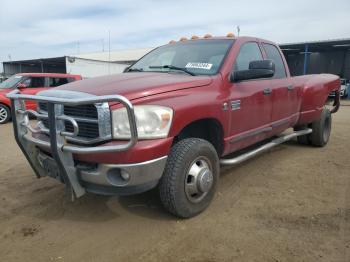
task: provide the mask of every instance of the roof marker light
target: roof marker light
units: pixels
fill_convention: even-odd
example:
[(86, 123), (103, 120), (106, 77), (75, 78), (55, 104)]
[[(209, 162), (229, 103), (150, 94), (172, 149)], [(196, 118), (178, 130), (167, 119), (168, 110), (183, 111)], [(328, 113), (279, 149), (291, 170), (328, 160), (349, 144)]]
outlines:
[(230, 33), (227, 33), (226, 37), (230, 38), (234, 38), (235, 36), (232, 32), (228, 32)]
[(183, 41), (181, 42), (186, 41), (189, 40), (185, 37), (181, 37), (179, 41)]
[(210, 34), (205, 34), (203, 38), (207, 39), (208, 38), (212, 38), (212, 35)]
[(195, 35), (194, 34), (191, 38), (191, 40), (195, 40), (200, 38), (199, 37)]
[(171, 40), (170, 42), (169, 40), (169, 44), (173, 44), (177, 42), (175, 40)]

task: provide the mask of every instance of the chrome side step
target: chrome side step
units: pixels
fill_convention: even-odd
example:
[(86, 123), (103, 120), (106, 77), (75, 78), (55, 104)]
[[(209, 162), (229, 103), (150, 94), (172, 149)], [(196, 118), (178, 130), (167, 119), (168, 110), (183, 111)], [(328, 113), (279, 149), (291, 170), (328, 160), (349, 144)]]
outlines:
[(236, 157), (229, 159), (220, 159), (220, 164), (223, 165), (236, 165), (256, 156), (257, 155), (270, 149), (276, 146), (292, 139), (296, 137), (312, 133), (312, 129), (303, 129), (305, 130), (296, 131), (290, 134), (283, 136), (277, 138), (266, 144), (259, 147), (258, 148), (248, 152)]

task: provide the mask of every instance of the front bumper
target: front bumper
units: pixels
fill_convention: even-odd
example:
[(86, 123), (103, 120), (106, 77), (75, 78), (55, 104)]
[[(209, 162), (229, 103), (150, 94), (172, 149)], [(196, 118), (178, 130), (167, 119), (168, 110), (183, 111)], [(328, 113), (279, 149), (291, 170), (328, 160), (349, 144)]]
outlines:
[(129, 164), (120, 164), (116, 165), (108, 164), (100, 164), (95, 168), (79, 168), (79, 179), (87, 191), (94, 193), (106, 195), (128, 195), (140, 193), (151, 189), (157, 185), (163, 173), (167, 160), (167, 156), (166, 156), (141, 163)]
[[(62, 94), (54, 91), (48, 95), (22, 95), (16, 90), (7, 95), (11, 99), (13, 124), (16, 141), (38, 177), (51, 176), (65, 183), (72, 194), (72, 198), (83, 196), (88, 191), (103, 194), (129, 194), (142, 192), (155, 186), (163, 173), (166, 161), (166, 156), (144, 162), (131, 164), (94, 164), (77, 161), (73, 155), (110, 154), (127, 151), (135, 145), (138, 140), (135, 116), (133, 106), (124, 96), (94, 96), (83, 93), (66, 91), (70, 94)], [(92, 146), (80, 146), (70, 143), (68, 138), (75, 138), (79, 132), (79, 127), (75, 119), (64, 114), (62, 107), (104, 103), (115, 102), (122, 104), (127, 110), (131, 134), (130, 140), (120, 144), (108, 144), (96, 147)], [(25, 100), (46, 103), (48, 109), (46, 114), (26, 109)], [(34, 116), (39, 122), (43, 119), (48, 122), (48, 128), (44, 128), (38, 124), (34, 127), (30, 123), (29, 116)], [(69, 122), (73, 127), (73, 131), (68, 133), (65, 129), (65, 122)], [(39, 138), (42, 134), (49, 136), (49, 142)], [(45, 153), (43, 149), (50, 154)]]
[[(130, 195), (140, 193), (151, 189), (157, 185), (163, 173), (167, 159), (167, 155), (159, 158), (139, 163), (125, 164), (96, 164), (85, 162), (83, 162), (76, 164), (78, 182), (83, 186), (86, 191), (98, 194), (107, 195)], [(55, 160), (43, 151), (39, 151), (38, 158), (41, 168), (45, 169), (48, 175), (61, 181), (61, 177), (54, 171), (51, 170), (55, 168)], [(48, 161), (54, 164), (50, 171), (47, 163)]]

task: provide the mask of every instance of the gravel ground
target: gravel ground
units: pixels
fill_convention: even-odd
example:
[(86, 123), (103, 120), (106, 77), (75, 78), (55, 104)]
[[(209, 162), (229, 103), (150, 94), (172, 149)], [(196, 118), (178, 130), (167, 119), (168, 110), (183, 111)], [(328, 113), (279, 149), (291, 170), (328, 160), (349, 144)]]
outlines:
[(298, 145), (295, 141), (279, 146), (264, 154), (233, 168), (222, 169), (218, 192), (211, 206), (201, 215), (189, 220), (179, 220), (166, 213), (162, 208), (155, 191), (129, 197), (106, 197), (89, 194), (74, 202), (70, 202), (65, 196), (64, 186), (49, 178), (37, 179), (14, 142), (11, 123), (0, 127), (0, 261), (170, 261), (350, 261), (350, 103), (348, 101), (333, 118), (333, 128), (330, 142), (324, 149)]

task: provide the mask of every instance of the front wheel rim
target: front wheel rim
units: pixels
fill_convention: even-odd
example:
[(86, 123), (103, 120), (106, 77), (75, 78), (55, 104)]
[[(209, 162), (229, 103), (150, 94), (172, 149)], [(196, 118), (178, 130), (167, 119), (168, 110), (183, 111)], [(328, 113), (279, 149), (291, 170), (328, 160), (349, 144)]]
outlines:
[(209, 160), (206, 157), (200, 156), (193, 161), (190, 166), (186, 174), (185, 181), (185, 192), (187, 197), (190, 202), (194, 203), (198, 203), (203, 200), (210, 191), (213, 185), (214, 181), (214, 177), (211, 164)]
[(0, 123), (1, 123), (5, 122), (8, 116), (7, 110), (3, 107), (0, 107)]

